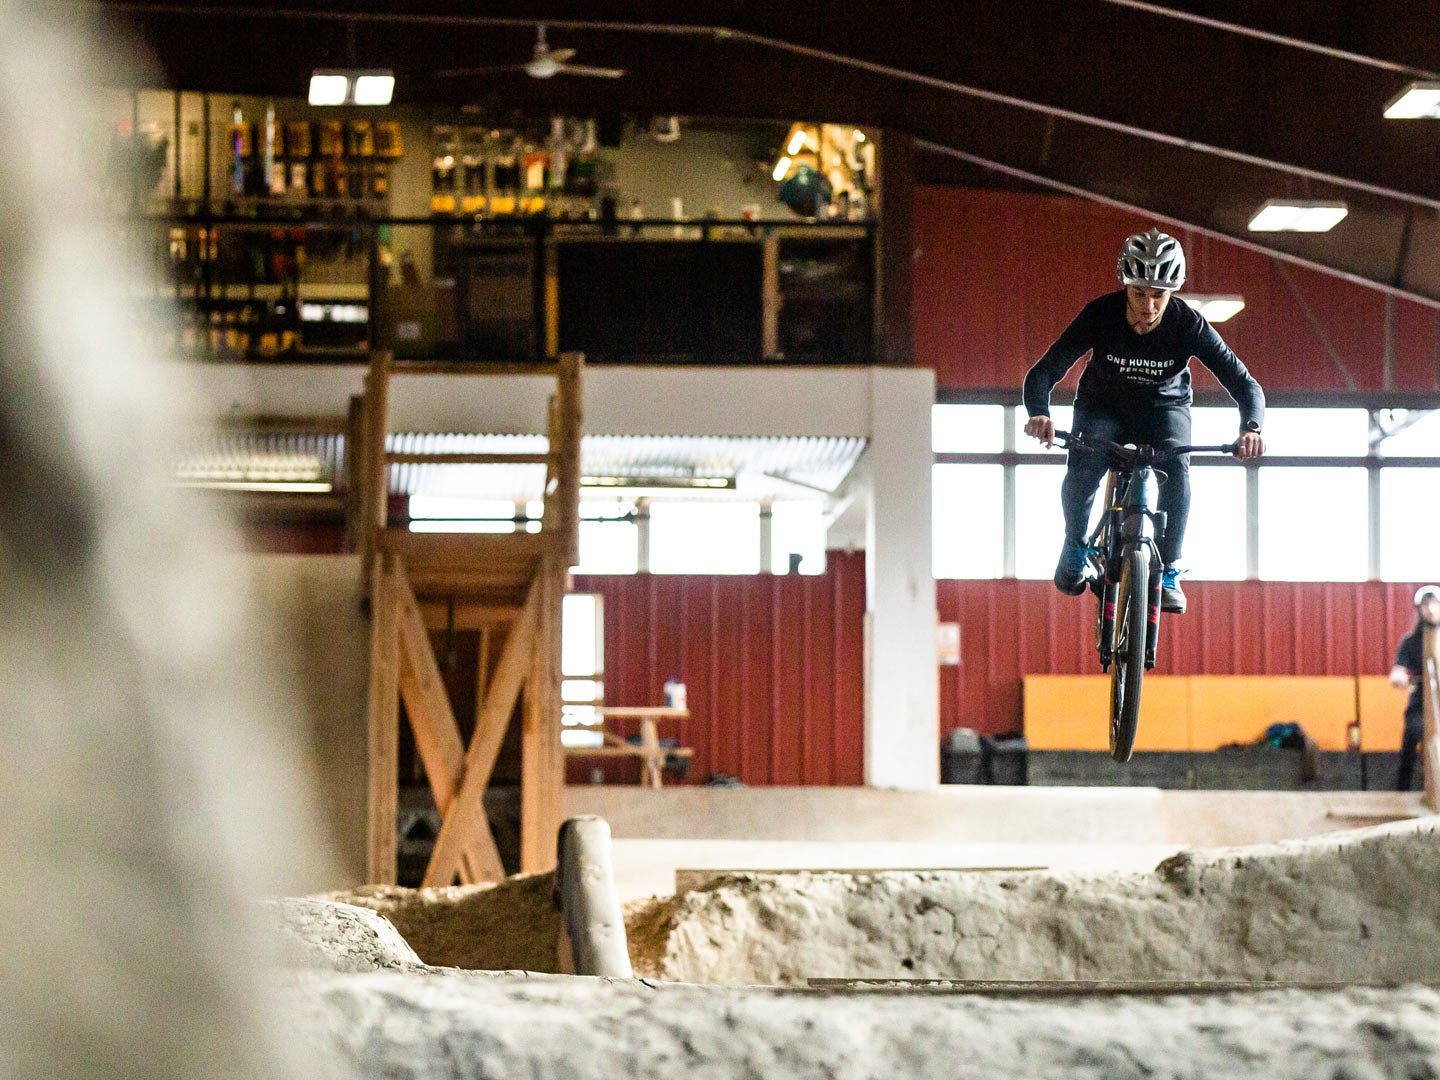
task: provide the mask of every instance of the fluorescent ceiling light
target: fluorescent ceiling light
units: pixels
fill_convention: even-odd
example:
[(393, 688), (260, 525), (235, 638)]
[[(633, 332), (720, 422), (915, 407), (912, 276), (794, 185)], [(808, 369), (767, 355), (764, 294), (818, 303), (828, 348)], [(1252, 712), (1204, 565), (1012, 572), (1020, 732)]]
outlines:
[(311, 106), (337, 106), (345, 103), (349, 90), (349, 78), (342, 73), (317, 72), (311, 75), (309, 87), (308, 101)]
[(335, 106), (349, 104), (364, 106), (382, 106), (391, 103), (394, 86), (393, 72), (381, 69), (317, 69), (311, 76), (308, 100), (312, 106)]
[(1410, 84), (1386, 104), (1383, 115), (1391, 119), (1440, 118), (1440, 82), (1432, 81), (1417, 81)]
[(1249, 219), (1248, 227), (1250, 231), (1279, 231), (1328, 232), (1348, 214), (1346, 203), (1330, 201), (1269, 199)]
[(1185, 301), (1211, 323), (1218, 323), (1226, 321), (1244, 309), (1245, 305), (1244, 299), (1238, 295), (1195, 295), (1179, 294), (1179, 298)]
[(648, 488), (707, 490), (723, 489), (734, 490), (737, 482), (733, 476), (639, 476), (587, 475), (581, 477), (581, 486), (588, 488)]
[(354, 82), (353, 100), (356, 105), (365, 106), (383, 106), (391, 103), (395, 80), (393, 74), (386, 72), (376, 72), (357, 76)]
[(797, 153), (805, 146), (807, 139), (806, 131), (802, 128), (797, 128), (790, 140), (787, 146), (786, 153), (792, 156)]
[(772, 174), (772, 178), (776, 181), (782, 181), (789, 169), (792, 162), (791, 156), (783, 156), (778, 162)]

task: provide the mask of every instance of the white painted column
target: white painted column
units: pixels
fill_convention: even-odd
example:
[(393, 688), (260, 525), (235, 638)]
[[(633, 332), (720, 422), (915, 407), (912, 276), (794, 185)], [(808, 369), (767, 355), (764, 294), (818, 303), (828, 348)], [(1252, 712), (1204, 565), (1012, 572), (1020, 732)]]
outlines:
[(930, 412), (935, 396), (933, 371), (913, 368), (877, 368), (871, 370), (871, 435), (865, 458), (867, 476), (866, 571), (867, 590), (866, 649), (865, 775), (868, 786), (917, 790), (935, 787), (939, 781), (939, 724), (938, 675), (935, 650), (936, 593), (931, 560), (931, 465)]

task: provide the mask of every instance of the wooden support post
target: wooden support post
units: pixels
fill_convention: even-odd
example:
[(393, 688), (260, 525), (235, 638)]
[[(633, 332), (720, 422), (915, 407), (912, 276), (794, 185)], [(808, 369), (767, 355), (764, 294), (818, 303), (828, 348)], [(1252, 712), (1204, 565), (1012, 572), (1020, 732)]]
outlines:
[(365, 403), (363, 395), (355, 395), (350, 398), (344, 437), (345, 441), (344, 464), (345, 489), (345, 551), (354, 552), (363, 550), (363, 527), (365, 508), (364, 488), (366, 477), (364, 458), (366, 439)]
[(1422, 761), (1424, 773), (1424, 798), (1426, 806), (1433, 812), (1440, 812), (1440, 801), (1436, 800), (1440, 792), (1440, 628), (1426, 625), (1422, 639), (1422, 682), (1423, 714)]
[(562, 541), (560, 573), (566, 572), (579, 561), (579, 508), (581, 457), (581, 441), (583, 430), (583, 355), (571, 351), (559, 357), (557, 380), (557, 409), (550, 450), (556, 457), (555, 477), (557, 482), (555, 502), (558, 513), (558, 530)]
[(364, 515), (362, 523), (365, 565), (370, 566), (370, 557), (378, 548), (379, 535), (386, 527), (388, 507), (388, 470), (385, 459), (385, 443), (388, 426), (388, 406), (390, 353), (374, 349), (366, 379), (365, 470)]
[(512, 628), (502, 651), (491, 686), (477, 720), (477, 727), (465, 756), (463, 779), (441, 827), (423, 882), (426, 887), (450, 885), (459, 868), (462, 855), (479, 832), (489, 828), (483, 805), (484, 792), (522, 687), (530, 673), (530, 660), (540, 615), (541, 592), (536, 584), (532, 584), (525, 606)]
[(367, 880), (374, 884), (394, 884), (396, 872), (396, 820), (398, 797), (398, 771), (399, 647), (397, 583), (398, 559), (393, 554), (375, 555), (372, 573), (370, 670), (368, 724)]
[(532, 664), (532, 677), (527, 688), (522, 736), (521, 872), (547, 871), (556, 864), (556, 840), (563, 813), (564, 753), (560, 737), (561, 716), (559, 637), (563, 588), (556, 554), (547, 552), (536, 580), (543, 597)]
[[(416, 743), (436, 805), (443, 819), (450, 811), (465, 770), (464, 747), (418, 605), (402, 567), (398, 571), (400, 659), (400, 688)], [(504, 880), (504, 869), (488, 828), (479, 831), (465, 844), (459, 868), (462, 884)]]

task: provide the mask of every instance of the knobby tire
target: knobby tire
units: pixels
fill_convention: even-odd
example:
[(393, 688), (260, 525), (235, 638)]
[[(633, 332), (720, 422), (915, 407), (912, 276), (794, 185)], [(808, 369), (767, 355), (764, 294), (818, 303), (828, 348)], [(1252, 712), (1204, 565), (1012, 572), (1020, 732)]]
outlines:
[(1115, 643), (1111, 666), (1110, 751), (1115, 762), (1124, 763), (1130, 759), (1136, 734), (1143, 676), (1148, 618), (1148, 588), (1149, 564), (1147, 554), (1142, 548), (1132, 547), (1123, 552), (1116, 616)]

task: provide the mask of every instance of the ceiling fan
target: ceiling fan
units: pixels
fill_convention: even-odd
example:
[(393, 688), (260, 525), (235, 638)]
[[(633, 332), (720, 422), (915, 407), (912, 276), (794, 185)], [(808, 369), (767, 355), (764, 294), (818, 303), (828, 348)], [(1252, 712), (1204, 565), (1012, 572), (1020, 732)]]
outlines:
[(528, 62), (508, 65), (444, 70), (436, 72), (436, 77), (466, 77), (475, 75), (514, 71), (524, 71), (533, 78), (545, 79), (561, 74), (615, 78), (622, 77), (626, 73), (622, 69), (573, 64), (568, 62), (577, 52), (572, 48), (550, 48), (547, 42), (544, 23), (538, 25), (538, 36), (532, 57)]

